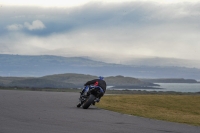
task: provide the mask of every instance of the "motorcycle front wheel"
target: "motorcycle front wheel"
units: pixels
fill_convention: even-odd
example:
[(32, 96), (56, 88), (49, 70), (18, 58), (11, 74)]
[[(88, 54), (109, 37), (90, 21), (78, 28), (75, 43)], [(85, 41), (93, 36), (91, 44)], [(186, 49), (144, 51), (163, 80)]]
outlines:
[(83, 103), (82, 107), (83, 109), (87, 109), (94, 101), (96, 98), (95, 96), (91, 94), (87, 100)]

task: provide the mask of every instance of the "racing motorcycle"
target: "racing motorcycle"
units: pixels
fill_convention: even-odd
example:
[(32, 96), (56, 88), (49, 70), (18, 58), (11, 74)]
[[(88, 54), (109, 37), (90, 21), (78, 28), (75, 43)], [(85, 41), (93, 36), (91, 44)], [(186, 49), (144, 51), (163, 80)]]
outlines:
[(99, 95), (103, 93), (104, 92), (102, 88), (98, 86), (87, 86), (82, 90), (79, 100), (79, 104), (77, 106), (78, 108), (81, 107), (84, 109), (88, 109), (92, 103), (94, 106), (96, 102), (99, 102)]

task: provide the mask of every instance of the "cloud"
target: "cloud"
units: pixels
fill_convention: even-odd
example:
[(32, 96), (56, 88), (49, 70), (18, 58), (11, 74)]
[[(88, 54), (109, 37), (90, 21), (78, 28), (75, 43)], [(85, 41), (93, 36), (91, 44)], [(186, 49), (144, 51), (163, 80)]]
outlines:
[(23, 25), (19, 24), (14, 24), (7, 26), (7, 29), (11, 31), (15, 31), (23, 29)]
[(24, 22), (23, 26), (22, 24), (16, 24), (8, 25), (6, 28), (11, 31), (16, 31), (24, 29), (27, 29), (31, 31), (34, 30), (41, 30), (45, 28), (46, 28), (44, 24), (42, 24), (44, 23), (39, 20), (36, 20), (31, 23), (33, 24), (31, 24), (28, 22)]
[[(199, 43), (200, 25), (200, 3), (182, 3), (165, 5), (165, 4), (149, 2), (132, 2), (116, 4), (100, 3), (91, 3), (71, 8), (59, 8), (19, 7), (13, 7), (12, 9), (8, 7), (1, 9), (4, 13), (0, 15), (1, 18), (6, 18), (1, 21), (2, 27), (0, 27), (0, 49), (4, 48), (9, 44), (10, 47), (15, 46), (11, 49), (3, 50), (0, 53), (33, 54), (48, 54), (72, 56), (86, 56), (106, 58), (113, 61), (139, 56), (149, 56), (192, 59), (200, 59), (200, 48)], [(15, 14), (11, 12), (15, 10)]]
[[(87, 3), (94, 2), (112, 3), (117, 3), (132, 2), (139, 1), (137, 0), (72, 0), (74, 1), (68, 0), (65, 1), (61, 0), (52, 0), (48, 2), (39, 0), (29, 1), (27, 2), (23, 0), (17, 0), (17, 3), (16, 0), (1, 0), (1, 4), (5, 5), (16, 6), (32, 6), (49, 7), (74, 7), (83, 5)], [(195, 2), (199, 2), (199, 0), (149, 0), (147, 1), (152, 2), (166, 4), (177, 3), (184, 2), (188, 2), (192, 3)], [(145, 2), (148, 0), (140, 0), (140, 2)]]
[(28, 29), (29, 30), (40, 30), (45, 28), (45, 26), (40, 20), (36, 20), (31, 23), (33, 24), (31, 24), (27, 22), (24, 23), (24, 27)]

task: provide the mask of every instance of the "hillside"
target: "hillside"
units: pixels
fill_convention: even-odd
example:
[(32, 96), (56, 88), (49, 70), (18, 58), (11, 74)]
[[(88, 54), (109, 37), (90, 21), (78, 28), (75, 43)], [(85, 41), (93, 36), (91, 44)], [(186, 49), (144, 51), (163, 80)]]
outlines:
[(122, 75), (127, 77), (146, 78), (174, 78), (195, 79), (200, 79), (200, 69), (194, 68), (181, 67), (173, 66), (143, 66), (145, 65), (138, 66), (117, 64), (100, 62), (80, 57), (66, 57), (46, 55), (35, 56), (19, 55), (14, 55), (0, 54), (0, 76), (7, 77), (41, 77), (46, 75), (50, 75), (68, 73), (74, 73), (96, 75), (100, 75), (105, 77), (112, 76)]
[(172, 66), (183, 67), (187, 67), (194, 68), (192, 67), (200, 68), (200, 64), (199, 60), (190, 60), (184, 59), (168, 58), (150, 57), (152, 58), (148, 57), (145, 57), (147, 58), (136, 58), (126, 59), (128, 60), (121, 62), (128, 65), (141, 66), (141, 65), (146, 66), (158, 66), (167, 67)]
[(8, 84), (7, 86), (12, 87), (22, 87), (37, 88), (75, 88), (75, 85), (71, 83), (60, 82), (58, 81), (49, 80), (38, 78), (30, 78), (32, 79), (16, 80), (15, 80)]
[[(82, 88), (85, 82), (97, 78), (97, 76), (80, 74), (66, 73), (68, 74), (62, 74), (50, 75), (42, 77), (34, 78), (36, 77), (30, 78), (14, 77), (10, 78), (6, 77), (1, 77), (0, 80), (0, 86), (11, 87), (20, 87), (39, 88)], [(108, 86), (116, 86), (114, 87), (121, 86), (130, 86), (134, 87), (149, 86), (156, 86), (156, 84), (150, 83), (145, 82), (135, 78), (119, 76), (113, 76), (111, 77), (105, 77), (105, 81), (106, 81)]]
[(189, 79), (177, 78), (169, 78), (171, 79), (167, 78), (163, 78), (159, 79), (140, 79), (141, 81), (153, 83), (199, 83), (197, 81), (193, 79)]

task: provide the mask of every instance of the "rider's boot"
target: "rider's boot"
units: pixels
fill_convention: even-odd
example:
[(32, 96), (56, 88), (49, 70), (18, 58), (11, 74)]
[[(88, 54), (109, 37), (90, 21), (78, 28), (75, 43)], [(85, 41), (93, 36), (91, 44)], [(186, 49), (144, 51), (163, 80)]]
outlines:
[(96, 97), (95, 102), (100, 102), (101, 97), (105, 94), (104, 93), (100, 93), (97, 95), (97, 99)]
[(81, 103), (80, 103), (77, 105), (78, 109), (81, 105)]

